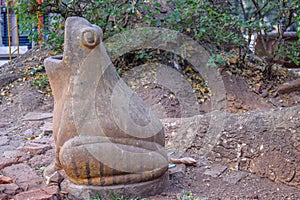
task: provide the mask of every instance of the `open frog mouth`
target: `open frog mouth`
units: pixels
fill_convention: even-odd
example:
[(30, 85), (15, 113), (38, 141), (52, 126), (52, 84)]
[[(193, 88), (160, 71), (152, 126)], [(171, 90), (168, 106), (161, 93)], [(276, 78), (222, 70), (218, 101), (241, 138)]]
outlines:
[(49, 58), (59, 60), (63, 60), (63, 55), (55, 55), (57, 56), (52, 56)]

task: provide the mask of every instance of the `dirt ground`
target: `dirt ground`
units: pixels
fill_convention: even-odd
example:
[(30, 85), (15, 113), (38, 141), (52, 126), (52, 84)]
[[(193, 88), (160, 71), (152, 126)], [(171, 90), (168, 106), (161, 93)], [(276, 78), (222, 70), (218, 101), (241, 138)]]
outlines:
[[(32, 70), (31, 66), (36, 66), (41, 64), (43, 58), (50, 54), (43, 52), (32, 57), (32, 53), (19, 60), (9, 74), (16, 75), (9, 84), (1, 85), (0, 122), (0, 174), (13, 180), (6, 182), (0, 179), (0, 199), (22, 199), (24, 192), (33, 191), (41, 191), (37, 189), (48, 187), (40, 180), (45, 166), (49, 165), (54, 157), (54, 144), (51, 130), (51, 114), (53, 110), (53, 97), (42, 87), (31, 84), (34, 80), (31, 75), (24, 75), (24, 70)], [(299, 185), (292, 186), (281, 181), (276, 181), (265, 175), (234, 167), (220, 159), (215, 159), (207, 154), (203, 155), (197, 154), (197, 149), (201, 148), (201, 144), (196, 142), (200, 133), (206, 133), (200, 131), (191, 145), (183, 153), (180, 157), (192, 157), (197, 160), (197, 164), (193, 166), (178, 165), (170, 170), (170, 185), (161, 195), (153, 196), (148, 199), (279, 199), (300, 199), (300, 189)], [(253, 81), (249, 76), (234, 72), (230, 67), (224, 67), (221, 72), (226, 91), (227, 111), (238, 116), (250, 112), (284, 108), (298, 105), (300, 101), (300, 90), (283, 94), (279, 94), (275, 91), (285, 82), (296, 80), (297, 76), (281, 71), (280, 74), (287, 73), (280, 81), (262, 83), (263, 77), (257, 81)], [(182, 113), (179, 100), (173, 97), (174, 93), (166, 88), (160, 87), (154, 84), (148, 84), (134, 89), (146, 103), (152, 106), (163, 122), (166, 128), (166, 136), (167, 142), (172, 143), (172, 135), (174, 131), (170, 129), (170, 124), (174, 123), (171, 118), (180, 118)], [(29, 168), (30, 173), (40, 181), (23, 186), (11, 167), (24, 165)], [(211, 112), (210, 102), (208, 98), (204, 103), (198, 104), (201, 115), (205, 116)], [(31, 112), (46, 114), (46, 118), (39, 114), (38, 119), (28, 119)], [(124, 72), (123, 77), (132, 81), (138, 81), (132, 76)], [(60, 198), (60, 195), (47, 193), (50, 199)], [(8, 66), (0, 67), (2, 76), (7, 72)], [(165, 111), (161, 113), (155, 105), (162, 105)], [(297, 124), (294, 135), (299, 135), (299, 124)], [(30, 182), (30, 176), (23, 180)], [(14, 190), (10, 187), (15, 183)], [(44, 126), (50, 124), (50, 129)]]

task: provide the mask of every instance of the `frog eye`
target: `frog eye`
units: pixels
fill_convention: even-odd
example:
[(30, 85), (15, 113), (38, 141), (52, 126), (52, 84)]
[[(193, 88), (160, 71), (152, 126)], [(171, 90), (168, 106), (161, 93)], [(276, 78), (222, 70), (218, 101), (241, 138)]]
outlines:
[(89, 48), (93, 48), (99, 44), (102, 39), (102, 31), (99, 27), (95, 26), (92, 27), (84, 28), (79, 32), (81, 32), (80, 41), (82, 45)]

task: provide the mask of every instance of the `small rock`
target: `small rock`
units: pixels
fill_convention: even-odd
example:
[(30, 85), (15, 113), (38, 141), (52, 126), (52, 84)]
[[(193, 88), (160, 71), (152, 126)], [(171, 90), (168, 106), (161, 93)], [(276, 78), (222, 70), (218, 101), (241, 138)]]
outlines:
[(6, 136), (1, 136), (0, 139), (0, 146), (7, 145), (8, 145), (9, 141), (8, 137)]
[(9, 133), (0, 131), (0, 136), (2, 137), (3, 136), (7, 136), (8, 134)]
[(0, 194), (0, 199), (3, 200), (8, 200), (9, 198), (7, 194)]
[(4, 168), (13, 164), (19, 163), (18, 162), (18, 160), (14, 158), (7, 158), (3, 156), (1, 157), (0, 155), (0, 170)]
[(18, 193), (20, 191), (20, 187), (16, 184), (14, 183), (10, 183), (12, 184), (0, 184), (0, 191), (1, 191), (6, 194), (10, 195), (14, 195)]
[(285, 83), (282, 85), (278, 87), (277, 92), (281, 94), (292, 93), (290, 92), (296, 91), (300, 89), (300, 78), (297, 79), (286, 83)]
[(49, 155), (47, 155), (41, 154), (43, 155), (39, 155), (35, 156), (29, 160), (29, 163), (31, 167), (36, 168), (40, 168), (40, 167), (49, 165), (53, 160), (54, 157)]
[(0, 184), (8, 184), (12, 183), (12, 179), (8, 177), (1, 175), (0, 176)]
[(32, 154), (37, 155), (45, 153), (47, 150), (51, 149), (51, 146), (46, 144), (30, 143), (30, 144), (21, 148), (20, 150), (24, 152), (28, 153), (28, 152)]
[(17, 150), (8, 150), (4, 152), (3, 155), (4, 156), (7, 158), (15, 158), (18, 152)]
[(65, 178), (60, 172), (56, 171), (48, 177), (46, 177), (46, 184), (48, 185), (53, 184), (57, 184), (61, 183), (64, 179)]
[(229, 183), (234, 184), (238, 183), (241, 179), (247, 176), (247, 173), (239, 171), (235, 172), (230, 172), (230, 174), (227, 174), (229, 175), (223, 177), (223, 180)]
[(50, 186), (42, 188), (33, 190), (32, 190), (20, 193), (19, 194), (15, 196), (15, 200), (25, 200), (23, 199), (30, 200), (56, 200), (58, 199), (57, 194), (58, 190), (58, 186)]
[(48, 135), (53, 133), (53, 123), (49, 122), (46, 122), (41, 128), (44, 134), (44, 135)]
[(261, 96), (264, 98), (268, 97), (269, 93), (267, 90), (263, 90)]
[(23, 120), (26, 121), (38, 121), (48, 119), (53, 117), (53, 114), (51, 113), (41, 113), (35, 112), (31, 112), (25, 115)]
[(34, 136), (34, 133), (33, 129), (30, 128), (30, 129), (25, 130), (22, 135), (22, 136), (26, 138), (30, 138), (30, 137)]
[(158, 10), (162, 13), (167, 13), (169, 11), (165, 8), (161, 8)]
[(223, 166), (219, 164), (215, 164), (217, 165), (213, 165), (210, 169), (208, 169), (203, 173), (206, 175), (212, 176), (213, 177), (217, 177), (223, 173), (227, 168), (226, 166)]
[(27, 164), (21, 163), (19, 164), (14, 165), (4, 168), (2, 171), (4, 175), (12, 178), (14, 183), (16, 183), (22, 190), (26, 191), (26, 190), (35, 188), (40, 187), (43, 181), (42, 177), (39, 177), (32, 168), (30, 168)]
[(5, 151), (3, 154), (4, 157), (7, 158), (11, 158), (15, 160), (17, 161), (15, 162), (22, 162), (28, 159), (29, 159), (30, 155), (27, 154), (23, 152), (16, 150), (8, 150), (10, 151)]
[(186, 169), (186, 165), (184, 164), (177, 164), (176, 167), (169, 169), (169, 175), (172, 177), (181, 178), (179, 177), (184, 177), (185, 175)]

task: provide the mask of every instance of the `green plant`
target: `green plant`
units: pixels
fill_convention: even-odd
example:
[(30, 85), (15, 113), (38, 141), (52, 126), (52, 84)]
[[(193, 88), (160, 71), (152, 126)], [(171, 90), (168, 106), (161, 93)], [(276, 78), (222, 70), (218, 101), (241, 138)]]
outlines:
[(193, 193), (190, 191), (183, 190), (182, 192), (182, 196), (178, 198), (180, 199), (178, 200), (196, 200), (196, 197), (194, 197)]
[(91, 198), (91, 200), (101, 200), (101, 198), (98, 192), (96, 195), (96, 196)]
[[(250, 42), (251, 38), (254, 33), (262, 44), (262, 52), (269, 52), (265, 54), (265, 58), (268, 64), (265, 68), (264, 73), (265, 77), (271, 79), (272, 77), (272, 68), (275, 63), (282, 63), (288, 58), (296, 64), (300, 63), (299, 62), (299, 43), (296, 41), (290, 41), (286, 39), (285, 34), (289, 29), (296, 31), (294, 26), (297, 26), (297, 19), (300, 13), (299, 8), (299, 0), (284, 0), (286, 1), (278, 0), (271, 1), (263, 0), (254, 0), (248, 1), (242, 0), (238, 0), (240, 6), (236, 8), (236, 12), (241, 12), (245, 23), (243, 29), (248, 38), (248, 45)], [(272, 37), (272, 45), (270, 48), (270, 41), (269, 43), (270, 36), (269, 32), (273, 32)]]
[[(110, 192), (111, 199), (114, 200), (126, 200), (126, 199), (123, 195), (121, 196), (117, 196), (112, 192)], [(96, 197), (92, 197), (91, 200), (101, 200), (101, 198), (98, 192), (96, 195)], [(127, 200), (148, 200), (145, 198), (140, 198), (142, 199), (136, 198), (131, 198)]]
[[(169, 16), (165, 18), (165, 22), (167, 27), (180, 31), (191, 36), (202, 44), (204, 44), (211, 53), (216, 53), (220, 51), (226, 51), (233, 48), (242, 48), (246, 47), (246, 42), (242, 35), (240, 31), (240, 27), (242, 26), (242, 21), (238, 16), (231, 12), (231, 5), (225, 1), (221, 3), (216, 3), (213, 1), (185, 0), (176, 1), (173, 6), (174, 6), (173, 12), (171, 12)], [(170, 4), (172, 1), (169, 1)]]
[[(266, 36), (272, 31), (277, 31), (271, 53), (264, 57), (269, 64), (265, 69), (265, 77), (272, 78), (271, 71), (273, 64), (288, 59), (295, 63), (299, 63), (299, 43), (292, 41), (287, 41), (283, 34), (289, 29), (293, 29), (297, 23), (297, 17), (299, 21), (300, 8), (299, 0), (276, 0), (272, 1), (264, 0), (253, 0), (249, 1), (243, 0), (217, 1), (180, 0), (173, 4), (174, 10), (165, 20), (166, 26), (188, 34), (205, 46), (213, 54), (217, 54), (224, 51), (228, 51), (232, 49), (238, 49), (240, 57), (238, 61), (244, 62), (245, 57), (249, 51), (249, 46), (253, 39), (253, 35), (262, 36)], [(262, 40), (264, 52), (270, 52), (268, 44), (268, 37), (260, 37)], [(238, 63), (236, 67), (244, 66)], [(175, 1), (169, 1), (170, 4)], [(216, 55), (213, 59), (218, 58)]]
[(30, 66), (26, 68), (23, 72), (23, 73), (25, 76), (25, 80), (30, 80), (30, 86), (34, 87), (45, 95), (50, 96), (51, 92), (51, 90), (48, 78), (45, 72), (45, 68), (44, 65), (39, 65), (32, 67)]
[[(57, 0), (44, 0), (42, 4), (38, 4), (36, 0), (16, 0), (14, 4), (14, 9), (19, 16), (22, 16), (19, 21), (22, 33), (28, 33), (30, 39), (37, 43), (42, 40), (44, 40), (44, 44), (49, 45), (55, 50), (61, 52), (63, 48), (63, 40), (64, 22), (68, 16), (79, 16), (84, 17), (91, 22), (100, 26), (103, 30), (104, 34), (104, 38), (108, 37), (125, 29), (131, 28), (135, 25), (131, 21), (141, 19), (141, 10), (147, 5), (144, 1), (128, 0), (123, 1), (115, 0), (94, 0), (90, 1), (84, 0), (69, 0), (65, 1)], [(39, 17), (43, 17), (43, 27), (38, 31), (39, 21)]]
[[(212, 0), (187, 0), (167, 1), (168, 12), (162, 11), (162, 5), (156, 0), (143, 1), (141, 0), (94, 0), (90, 1), (84, 0), (44, 0), (42, 4), (38, 4), (36, 0), (16, 0), (14, 4), (15, 11), (21, 16), (20, 21), (21, 29), (23, 33), (29, 33), (30, 38), (37, 43), (43, 39), (46, 45), (50, 45), (52, 49), (61, 52), (63, 48), (63, 39), (64, 21), (69, 16), (81, 16), (98, 25), (103, 29), (104, 35), (104, 39), (122, 31), (142, 26), (155, 26), (164, 27), (177, 30), (190, 36), (206, 47), (207, 50), (216, 55), (222, 52), (234, 49), (239, 51), (239, 61), (236, 66), (238, 67), (242, 66), (246, 55), (250, 52), (249, 46), (253, 39), (254, 35), (261, 36), (266, 36), (272, 31), (277, 30), (272, 53), (268, 54), (265, 58), (268, 64), (265, 69), (265, 75), (271, 79), (271, 70), (274, 63), (289, 58), (295, 63), (299, 63), (299, 48), (298, 43), (292, 42), (287, 42), (284, 37), (284, 33), (289, 29), (295, 27), (300, 36), (300, 7), (299, 0), (253, 0), (249, 1), (243, 0), (220, 0), (216, 1)], [(42, 16), (44, 20), (44, 27), (37, 31), (38, 23), (38, 18)], [(268, 51), (267, 39), (262, 37), (263, 51)], [(142, 59), (148, 59), (142, 52), (138, 56)]]
[(300, 15), (297, 19), (298, 26), (297, 27), (298, 38), (300, 41)]

